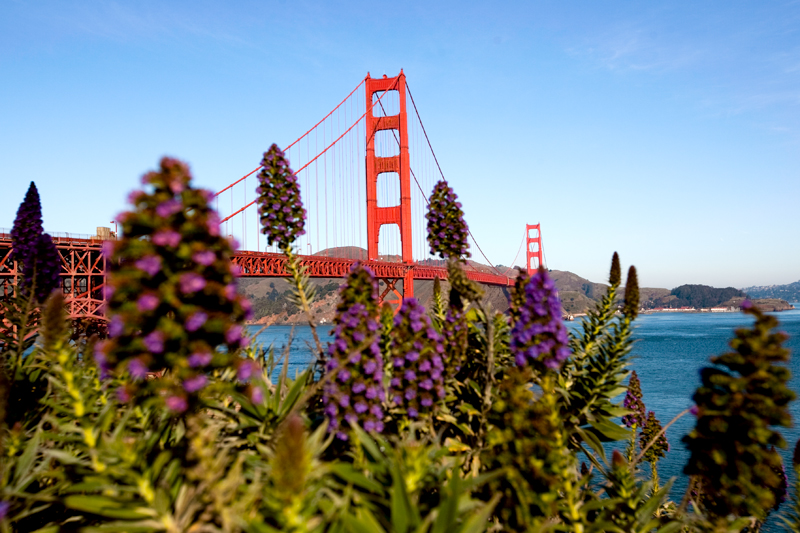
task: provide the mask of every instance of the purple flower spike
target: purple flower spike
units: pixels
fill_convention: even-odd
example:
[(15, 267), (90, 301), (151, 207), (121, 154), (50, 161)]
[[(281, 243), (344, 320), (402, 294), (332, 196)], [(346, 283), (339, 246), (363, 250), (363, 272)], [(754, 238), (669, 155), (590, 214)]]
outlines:
[(237, 295), (230, 268), (233, 251), (227, 238), (220, 236), (218, 215), (208, 203), (214, 198), (207, 191), (192, 187), (188, 165), (166, 156), (160, 162), (160, 168), (147, 173), (142, 179), (144, 190), (130, 194), (131, 210), (118, 215), (119, 235), (106, 246), (107, 287), (116, 289), (108, 292), (106, 308), (112, 332), (117, 335), (108, 339), (97, 356), (101, 374), (108, 375), (113, 369), (119, 377), (141, 378), (146, 368), (168, 370), (161, 379), (143, 380), (128, 387), (127, 392), (136, 400), (160, 396), (178, 413), (195, 405), (194, 398), (213, 370), (238, 369), (240, 358), (237, 351), (243, 341), (240, 333), (232, 342), (226, 342), (226, 332), (240, 332), (248, 310), (243, 296)]
[(555, 285), (545, 270), (540, 268), (527, 282), (515, 286), (515, 292), (511, 299), (520, 303), (515, 310), (516, 319), (511, 330), (510, 350), (518, 364), (531, 364), (537, 366), (541, 372), (557, 370), (569, 356), (570, 352), (567, 346), (568, 338), (565, 326), (561, 320), (561, 308)]
[(404, 299), (401, 307), (394, 320), (394, 327), (389, 350), (395, 362), (390, 383), (391, 395), (400, 399), (399, 404), (406, 409), (408, 416), (412, 418), (431, 413), (435, 407), (427, 391), (443, 386), (442, 361), (438, 354), (443, 351), (442, 338), (436, 330), (432, 328), (426, 310), (415, 298)]
[(456, 201), (457, 197), (446, 181), (442, 180), (436, 184), (429, 200), (429, 210), (426, 216), (428, 223), (428, 241), (431, 247), (431, 254), (438, 254), (445, 259), (458, 259), (462, 257), (469, 258), (468, 245), (468, 229), (461, 208), (461, 204)]
[(628, 389), (623, 403), (623, 407), (632, 411), (630, 415), (623, 416), (622, 421), (626, 426), (630, 428), (643, 426), (646, 419), (644, 403), (642, 401), (642, 393), (640, 381), (636, 372), (637, 371), (633, 371), (629, 380)]
[(21, 276), (17, 285), (22, 295), (28, 295), (35, 284), (35, 292), (34, 296), (37, 302), (43, 303), (54, 290), (61, 285), (60, 275), (62, 262), (57, 249), (50, 236), (43, 232), (40, 199), (35, 183), (31, 182), (24, 200), (20, 205), (11, 231), (12, 249), (11, 255), (12, 259), (18, 262), (18, 270)]
[[(305, 214), (296, 178), (291, 170), (283, 152), (274, 143), (268, 151), (264, 153), (262, 164), (263, 168), (258, 176), (260, 184), (258, 202), (262, 231), (267, 237), (268, 245), (275, 243), (282, 249), (287, 249), (297, 237), (304, 234)], [(280, 202), (274, 201), (276, 197)]]
[[(375, 327), (378, 312), (377, 299), (377, 284), (371, 272), (357, 263), (351, 270), (346, 283), (342, 286), (340, 302), (334, 321), (334, 339), (328, 348), (329, 360), (325, 369), (331, 376), (324, 386), (323, 395), (330, 431), (346, 434), (351, 422), (359, 424), (368, 431), (379, 431), (383, 427), (380, 403), (385, 396), (380, 379), (383, 367), (379, 345), (379, 327)], [(331, 406), (339, 406), (335, 411)]]

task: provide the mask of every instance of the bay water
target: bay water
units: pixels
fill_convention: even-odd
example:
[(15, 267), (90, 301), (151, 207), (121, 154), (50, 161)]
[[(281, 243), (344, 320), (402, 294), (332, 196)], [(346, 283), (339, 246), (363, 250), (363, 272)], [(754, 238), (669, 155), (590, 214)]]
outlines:
[[(636, 321), (631, 369), (636, 370), (641, 380), (644, 402), (648, 411), (653, 411), (664, 426), (681, 412), (693, 405), (692, 396), (700, 382), (699, 369), (710, 364), (709, 357), (729, 351), (728, 344), (736, 328), (752, 325), (754, 319), (741, 313), (656, 313), (640, 316)], [(314, 343), (309, 326), (272, 326), (257, 334), (257, 342), (266, 348), (272, 346), (276, 357), (283, 360), (285, 349), (289, 351), (288, 374), (292, 376), (308, 367), (313, 359), (312, 347)], [(666, 432), (671, 451), (657, 465), (662, 483), (676, 477), (671, 496), (678, 501), (683, 495), (689, 479), (681, 472), (688, 459), (688, 453), (680, 439), (693, 428), (695, 420), (689, 413), (675, 422)], [(786, 345), (793, 355), (788, 365), (793, 375), (789, 386), (800, 395), (800, 304), (794, 304), (796, 309), (774, 314), (780, 322), (779, 329), (790, 335)], [(800, 399), (791, 403), (790, 411), (795, 422), (794, 427), (781, 430), (789, 445), (781, 452), (790, 477), (790, 482), (794, 482), (791, 464), (792, 449), (800, 436)], [(331, 326), (321, 326), (316, 329), (324, 346), (330, 340)], [(765, 531), (777, 531), (774, 517), (768, 521)], [(581, 328), (580, 320), (566, 323), (570, 329)], [(252, 325), (249, 332), (254, 336), (260, 328)]]

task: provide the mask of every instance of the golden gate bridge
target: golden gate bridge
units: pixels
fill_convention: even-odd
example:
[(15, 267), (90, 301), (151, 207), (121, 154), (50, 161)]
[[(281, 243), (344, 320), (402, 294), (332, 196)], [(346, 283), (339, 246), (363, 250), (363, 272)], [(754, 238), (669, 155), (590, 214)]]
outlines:
[[(395, 304), (414, 294), (414, 280), (447, 279), (445, 264), (431, 255), (426, 240), (427, 197), (444, 174), (434, 152), (402, 69), (397, 77), (372, 78), (369, 74), (331, 111), (284, 150), (298, 178), (303, 202), (307, 211), (306, 232), (295, 244), (309, 276), (319, 278), (345, 277), (354, 262), (361, 261), (373, 271), (380, 282), (380, 300)], [(221, 230), (240, 244), (232, 259), (244, 277), (288, 277), (285, 255), (263, 245), (255, 197), (258, 167), (217, 192), (213, 204), (221, 216)], [(62, 258), (62, 284), (71, 318), (104, 319), (103, 296), (106, 264), (101, 252), (104, 237), (51, 233)], [(468, 264), (466, 271), (468, 278), (486, 285), (511, 286), (515, 278), (493, 266), (472, 236), (473, 244), (490, 267)], [(17, 275), (16, 265), (10, 259), (11, 243), (9, 234), (0, 233), (0, 294), (11, 294)], [(527, 226), (523, 242), (526, 246), (526, 266), (530, 271), (544, 264), (539, 224)]]

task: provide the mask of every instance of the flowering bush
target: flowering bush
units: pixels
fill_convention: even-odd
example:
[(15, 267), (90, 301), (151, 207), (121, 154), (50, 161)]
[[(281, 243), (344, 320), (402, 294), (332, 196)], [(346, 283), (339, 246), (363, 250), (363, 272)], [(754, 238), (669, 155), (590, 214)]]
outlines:
[[(248, 343), (243, 331), (243, 320), (248, 315), (249, 303), (236, 293), (236, 272), (231, 262), (232, 249), (230, 242), (219, 234), (219, 217), (208, 204), (212, 196), (211, 192), (192, 188), (189, 168), (177, 159), (163, 158), (158, 171), (149, 172), (141, 180), (148, 189), (131, 193), (129, 197), (133, 209), (118, 216), (122, 229), (122, 239), (106, 242), (104, 251), (109, 262), (108, 289), (109, 338), (96, 345), (95, 359), (104, 373), (128, 374), (131, 378), (118, 391), (119, 398), (124, 401), (143, 391), (155, 389), (172, 412), (183, 412), (208, 382), (208, 370), (235, 366), (241, 379), (246, 380), (252, 372), (250, 361), (237, 357), (236, 352)], [(169, 368), (171, 373), (159, 380), (146, 380), (147, 373)]]
[(461, 203), (457, 201), (457, 197), (446, 181), (442, 180), (436, 184), (429, 200), (428, 212), (426, 216), (428, 223), (428, 241), (430, 245), (431, 253), (436, 254), (445, 259), (458, 259), (462, 257), (469, 258), (468, 245), (468, 229), (463, 217), (463, 213)]

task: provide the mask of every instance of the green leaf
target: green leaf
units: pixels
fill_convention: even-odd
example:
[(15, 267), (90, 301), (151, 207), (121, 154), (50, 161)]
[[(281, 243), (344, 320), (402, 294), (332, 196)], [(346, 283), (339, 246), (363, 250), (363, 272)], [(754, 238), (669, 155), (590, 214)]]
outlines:
[(33, 531), (30, 533), (57, 533), (60, 531), (60, 527), (57, 525), (52, 525), (50, 526), (46, 526), (42, 528)]
[(156, 520), (144, 520), (140, 521), (118, 521), (110, 522), (97, 526), (81, 528), (82, 533), (106, 533), (110, 532), (129, 533), (148, 533), (158, 531), (163, 531), (165, 528), (163, 524)]
[(356, 470), (355, 470), (353, 466), (347, 463), (341, 463), (337, 462), (330, 465), (330, 471), (345, 481), (354, 485), (375, 493), (379, 494), (383, 492), (384, 488), (382, 485), (368, 478)]
[(309, 372), (306, 370), (297, 377), (282, 403), (278, 412), (279, 415), (283, 416), (293, 408), (298, 398), (305, 387), (306, 383), (306, 374)]
[(657, 530), (657, 533), (673, 533), (679, 531), (681, 531), (684, 525), (681, 521), (672, 521)]
[(384, 457), (374, 440), (361, 428), (356, 424), (352, 424), (351, 426), (361, 444), (372, 457), (377, 461)]
[(385, 531), (380, 525), (374, 517), (367, 509), (362, 508), (357, 511), (358, 517), (354, 516), (348, 513), (345, 514), (342, 518), (346, 525), (348, 530), (357, 533), (384, 533)]
[(15, 470), (15, 477), (19, 477), (24, 473), (28, 473), (38, 452), (40, 439), (40, 431), (36, 431), (32, 439), (28, 443), (23, 453), (20, 457), (19, 461)]
[(586, 431), (581, 428), (577, 428), (576, 431), (579, 434), (583, 441), (587, 443), (603, 461), (607, 463), (607, 458), (605, 454), (605, 450), (602, 443), (594, 432), (590, 431)]
[(489, 520), (494, 509), (501, 496), (500, 494), (495, 494), (489, 502), (484, 505), (482, 509), (467, 520), (458, 533), (482, 533), (491, 523)]
[(442, 500), (439, 505), (439, 512), (433, 525), (432, 533), (447, 533), (455, 524), (459, 500), (461, 495), (461, 488), (459, 485), (460, 479), (458, 471), (454, 471), (447, 485), (447, 497)]
[(611, 441), (616, 441), (625, 440), (630, 438), (630, 430), (613, 423), (606, 419), (601, 419), (599, 420), (590, 420), (589, 422), (593, 429), (597, 431), (601, 435)]
[[(393, 483), (391, 491), (391, 520), (394, 533), (407, 533), (409, 526), (409, 522), (408, 518), (411, 513), (410, 505), (406, 488), (404, 481), (398, 470), (393, 477)], [(391, 470), (395, 471), (398, 469), (394, 468)]]
[(136, 506), (135, 502), (122, 502), (116, 499), (99, 496), (73, 495), (63, 499), (64, 505), (69, 508), (109, 518), (126, 519), (139, 519), (152, 518), (156, 515), (152, 509)]
[(88, 462), (70, 453), (64, 451), (58, 450), (47, 450), (43, 453), (47, 456), (54, 458), (63, 464), (68, 465), (88, 465)]

